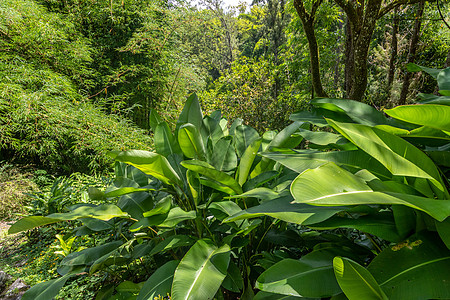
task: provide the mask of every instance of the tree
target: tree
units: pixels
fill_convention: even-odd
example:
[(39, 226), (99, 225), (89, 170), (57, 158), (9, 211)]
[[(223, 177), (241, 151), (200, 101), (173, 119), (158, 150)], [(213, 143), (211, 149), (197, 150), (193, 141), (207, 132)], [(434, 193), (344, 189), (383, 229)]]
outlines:
[(321, 97), (327, 97), (327, 95), (323, 88), (320, 76), (320, 63), (318, 46), (314, 26), (316, 19), (316, 14), (319, 7), (322, 4), (323, 0), (313, 0), (310, 11), (307, 11), (304, 4), (302, 0), (294, 0), (294, 6), (299, 16), (303, 26), (304, 31), (308, 41), (309, 51), (310, 55), (311, 71), (311, 77), (313, 86), (313, 90), (316, 96)]
[[(420, 33), (420, 31), (424, 9), (425, 0), (419, 2), (417, 10), (413, 33), (411, 38), (407, 63), (413, 63), (415, 60)], [(412, 75), (410, 72), (406, 72), (404, 77), (404, 81), (399, 100), (399, 104), (402, 105), (406, 103), (406, 98), (408, 93), (410, 82)]]
[[(420, 0), (398, 0), (387, 2), (380, 0), (366, 0), (362, 1), (346, 0), (334, 0), (335, 3), (340, 6), (347, 16), (347, 33), (346, 52), (347, 56), (346, 63), (346, 82), (347, 98), (362, 101), (367, 84), (368, 72), (367, 62), (370, 44), (372, 40), (372, 36), (378, 20), (383, 16), (400, 5), (417, 3)], [(312, 79), (315, 91), (317, 96), (326, 96), (320, 80), (320, 68), (317, 41), (314, 30), (314, 23), (317, 10), (323, 1), (319, 0), (313, 0), (311, 3), (311, 10), (308, 12), (305, 8), (304, 1), (300, 0), (294, 0), (294, 5), (301, 20), (305, 33), (308, 38), (308, 43), (310, 50)]]

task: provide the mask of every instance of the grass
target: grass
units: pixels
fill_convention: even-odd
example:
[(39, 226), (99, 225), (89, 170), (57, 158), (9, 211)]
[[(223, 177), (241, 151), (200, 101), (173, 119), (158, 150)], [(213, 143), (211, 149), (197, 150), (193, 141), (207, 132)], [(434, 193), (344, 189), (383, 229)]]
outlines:
[(17, 218), (17, 216), (26, 213), (25, 204), (28, 202), (29, 198), (25, 193), (31, 193), (39, 191), (37, 184), (33, 180), (33, 175), (28, 167), (20, 167), (9, 164), (5, 162), (0, 162), (0, 220), (11, 220)]
[[(68, 206), (73, 202), (87, 202), (87, 186), (94, 186), (100, 187), (107, 184), (104, 178), (98, 178), (77, 173), (72, 174), (69, 178), (56, 178), (42, 170), (36, 170), (28, 166), (17, 166), (4, 162), (0, 162), (0, 270), (10, 274), (14, 280), (21, 278), (30, 286), (59, 277), (56, 266), (63, 256), (54, 253), (61, 249), (59, 241), (55, 238), (56, 234), (64, 235), (72, 232), (75, 222), (60, 223), (56, 225), (51, 225), (12, 235), (7, 235), (7, 231), (10, 225), (22, 215), (39, 214), (43, 210), (48, 210), (46, 206), (52, 201), (68, 201)], [(55, 299), (94, 299), (105, 278), (97, 276), (79, 276), (69, 280)], [(74, 249), (85, 246), (90, 247), (98, 237), (87, 237), (77, 237)], [(42, 201), (36, 201), (37, 195)]]

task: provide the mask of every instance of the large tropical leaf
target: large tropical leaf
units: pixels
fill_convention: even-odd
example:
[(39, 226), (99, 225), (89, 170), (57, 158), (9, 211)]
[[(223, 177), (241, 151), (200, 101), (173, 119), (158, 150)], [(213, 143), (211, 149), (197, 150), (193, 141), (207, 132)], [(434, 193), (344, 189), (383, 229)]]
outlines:
[(168, 262), (159, 268), (147, 279), (138, 295), (137, 300), (152, 300), (160, 295), (163, 297), (167, 296), (167, 294), (170, 294), (175, 270), (180, 262), (175, 260)]
[[(265, 149), (269, 151), (274, 148), (281, 147), (290, 147), (294, 148), (301, 142), (303, 138), (298, 135), (293, 138), (293, 134), (298, 131), (298, 130), (303, 123), (301, 122), (294, 122), (285, 128), (277, 134)], [(275, 162), (264, 157), (255, 167), (251, 173), (249, 178), (254, 178), (259, 175), (266, 171), (270, 171), (274, 166)], [(294, 143), (291, 142), (294, 141)]]
[(219, 248), (211, 242), (207, 240), (199, 240), (191, 248), (182, 259), (175, 272), (172, 287), (172, 300), (205, 299), (212, 299), (222, 283), (227, 274), (227, 270), (230, 258), (230, 248), (227, 244)]
[(450, 131), (450, 106), (445, 105), (431, 104), (424, 105), (406, 105), (398, 106), (389, 110), (385, 110), (385, 113), (394, 118), (407, 122), (433, 128), (446, 131)]
[(309, 300), (308, 298), (302, 297), (292, 296), (265, 292), (261, 291), (257, 293), (253, 299), (254, 300)]
[(198, 98), (195, 93), (188, 97), (186, 101), (182, 111), (177, 121), (176, 132), (178, 132), (178, 128), (183, 125), (187, 123), (193, 124), (199, 131), (202, 126), (203, 120), (203, 116)]
[(392, 205), (398, 204), (408, 206), (425, 212), (440, 221), (444, 220), (450, 213), (450, 201), (436, 200), (402, 193), (382, 192), (373, 191), (362, 179), (339, 167), (332, 162), (314, 169), (306, 170), (297, 177), (293, 182), (291, 186), (291, 191), (296, 203), (304, 203), (312, 205), (333, 206), (358, 205), (363, 204), (371, 205), (375, 204)]
[(330, 208), (322, 207), (316, 207), (304, 204), (291, 203), (292, 199), (291, 197), (284, 197), (273, 200), (264, 202), (260, 205), (249, 208), (241, 211), (224, 220), (224, 222), (231, 222), (244, 219), (248, 219), (263, 216), (268, 216), (288, 222), (292, 223), (305, 225), (317, 223), (326, 220), (338, 212), (346, 209), (346, 207), (334, 207)]
[(449, 279), (450, 261), (450, 250), (438, 239), (440, 238), (429, 232), (424, 234), (409, 238), (407, 241), (385, 249), (370, 263), (368, 269), (388, 296), (390, 300), (417, 299), (450, 299), (450, 283)]
[(190, 246), (193, 242), (193, 239), (188, 236), (184, 235), (172, 235), (158, 243), (158, 244), (147, 254), (151, 256), (160, 252), (186, 246)]
[(217, 143), (215, 143), (213, 152), (211, 156), (211, 162), (210, 160), (211, 165), (215, 167), (218, 171), (229, 171), (237, 167), (237, 158), (234, 145), (233, 144), (233, 139), (231, 136), (227, 136), (218, 140)]
[(59, 291), (64, 285), (69, 278), (75, 276), (77, 272), (81, 273), (84, 269), (78, 269), (64, 275), (64, 276), (54, 279), (39, 283), (35, 285), (25, 292), (21, 299), (26, 300), (44, 300), (53, 299), (57, 295)]
[(359, 230), (363, 232), (368, 233), (389, 241), (394, 242), (399, 242), (401, 238), (397, 231), (396, 223), (393, 218), (391, 214), (387, 213), (380, 213), (375, 215), (362, 216), (356, 219), (352, 218), (335, 216), (322, 222), (315, 224), (309, 225), (310, 228), (320, 230), (327, 230), (339, 228), (351, 228)]
[(361, 266), (357, 263), (345, 257), (334, 257), (333, 263), (335, 274), (339, 285), (345, 294), (350, 300), (354, 299), (381, 300), (388, 300), (388, 298), (368, 270)]
[(176, 207), (171, 209), (168, 213), (162, 214), (158, 214), (148, 217), (143, 218), (134, 224), (130, 227), (135, 230), (143, 226), (148, 227), (152, 226), (167, 227), (172, 227), (183, 221), (195, 219), (196, 217), (196, 211), (192, 210), (193, 211), (185, 211), (179, 207)]
[(242, 155), (239, 165), (238, 180), (239, 185), (243, 185), (247, 180), (250, 173), (251, 168), (262, 142), (262, 139), (256, 139), (253, 143), (249, 145)]
[[(236, 126), (234, 134), (235, 142), (236, 149), (239, 157), (241, 157), (247, 148), (256, 140), (260, 137), (256, 130), (249, 126), (243, 125), (238, 125), (240, 126)], [(230, 131), (231, 133), (231, 128)]]
[(343, 99), (338, 99), (318, 98), (311, 101), (313, 105), (329, 110), (337, 112), (342, 112), (346, 114), (353, 120), (358, 123), (373, 126), (387, 123), (386, 117), (380, 112), (371, 106), (361, 102), (353, 100)]
[(200, 131), (204, 144), (207, 144), (208, 139), (212, 141), (213, 146), (217, 141), (223, 137), (224, 137), (224, 133), (221, 126), (220, 125), (220, 121), (208, 116), (205, 116), (203, 120), (203, 125)]
[(227, 174), (216, 169), (212, 166), (205, 162), (196, 160), (190, 160), (188, 161), (182, 161), (182, 166), (189, 170), (196, 172), (222, 185), (231, 189), (234, 193), (238, 194), (242, 193), (242, 189), (240, 185), (236, 181), (235, 179)]
[(154, 141), (156, 152), (166, 157), (173, 153), (182, 154), (180, 147), (176, 139), (173, 135), (167, 123), (163, 122), (158, 124), (154, 133)]
[(340, 293), (341, 292), (333, 272), (333, 264), (332, 262), (334, 257), (343, 253), (339, 248), (325, 248), (325, 249), (314, 251), (304, 256), (300, 260), (289, 259), (285, 259), (275, 264), (260, 275), (256, 283), (256, 287), (263, 291), (272, 293), (303, 297), (329, 297)]
[(206, 160), (206, 154), (204, 145), (202, 139), (198, 130), (193, 124), (188, 123), (181, 126), (178, 131), (178, 142), (185, 156), (189, 158), (194, 158), (202, 160)]
[(382, 179), (390, 179), (392, 175), (381, 163), (366, 153), (360, 150), (352, 151), (337, 151), (321, 152), (303, 150), (294, 154), (273, 152), (273, 153), (268, 152), (260, 153), (263, 157), (271, 159), (278, 162), (288, 168), (299, 173), (300, 173), (308, 169), (312, 169), (320, 166), (328, 162), (333, 162), (338, 165), (356, 168), (366, 169)]
[(119, 198), (117, 205), (121, 210), (128, 213), (132, 218), (137, 219), (143, 218), (143, 213), (153, 208), (153, 200), (151, 196), (146, 192), (137, 192), (125, 195), (124, 195)]
[(109, 153), (112, 157), (118, 161), (126, 163), (131, 165), (135, 167), (143, 172), (152, 176), (158, 179), (167, 184), (176, 185), (182, 186), (183, 182), (164, 156), (159, 154), (147, 151), (139, 150), (129, 150), (131, 151), (117, 152), (111, 152)]
[(341, 123), (328, 119), (329, 124), (357, 146), (380, 162), (394, 175), (417, 177), (429, 179), (436, 187), (439, 191), (439, 197), (448, 197), (448, 193), (441, 178), (438, 170), (430, 158), (420, 150), (404, 140), (398, 137), (380, 129), (358, 124), (345, 123)]
[(121, 210), (120, 208), (115, 205), (111, 204), (103, 204), (98, 206), (84, 205), (78, 207), (72, 211), (67, 213), (59, 213), (51, 214), (45, 217), (41, 216), (31, 216), (25, 217), (21, 219), (12, 225), (9, 229), (8, 233), (12, 234), (31, 229), (37, 227), (62, 221), (74, 220), (84, 218), (93, 218), (103, 220), (109, 220), (115, 217), (129, 218), (129, 215)]
[(407, 66), (407, 70), (410, 72), (416, 72), (423, 71), (427, 73), (433, 77), (435, 79), (437, 79), (438, 74), (442, 71), (439, 69), (430, 68), (421, 66), (413, 63), (408, 63)]

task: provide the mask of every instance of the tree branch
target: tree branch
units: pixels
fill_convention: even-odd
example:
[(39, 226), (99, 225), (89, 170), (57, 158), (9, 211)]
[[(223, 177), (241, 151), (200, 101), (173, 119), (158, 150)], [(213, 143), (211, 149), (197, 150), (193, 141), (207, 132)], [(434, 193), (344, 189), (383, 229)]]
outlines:
[(399, 5), (411, 4), (415, 4), (421, 1), (419, 0), (398, 0), (390, 2), (387, 5), (380, 9), (380, 11), (378, 14), (378, 19), (380, 18), (395, 8), (401, 6)]
[(335, 1), (344, 11), (349, 19), (351, 23), (356, 24), (358, 23), (358, 15), (356, 11), (356, 9), (352, 3), (347, 0), (335, 0)]

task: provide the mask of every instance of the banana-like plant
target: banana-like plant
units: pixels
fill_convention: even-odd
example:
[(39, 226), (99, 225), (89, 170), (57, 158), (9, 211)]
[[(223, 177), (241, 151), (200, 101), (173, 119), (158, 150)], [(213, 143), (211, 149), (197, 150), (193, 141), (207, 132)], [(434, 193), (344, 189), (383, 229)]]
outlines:
[[(229, 127), (218, 111), (203, 117), (196, 95), (189, 97), (173, 131), (154, 111), (149, 117), (154, 134), (155, 152), (136, 150), (110, 153), (116, 160), (116, 180), (104, 191), (90, 189), (90, 197), (106, 203), (99, 205), (75, 205), (65, 213), (26, 217), (10, 227), (11, 233), (65, 220), (79, 220), (82, 224), (73, 234), (82, 235), (98, 232), (112, 232), (113, 236), (94, 247), (67, 255), (61, 262), (58, 270), (62, 277), (37, 285), (24, 295), (24, 299), (50, 299), (69, 278), (83, 272), (114, 271), (134, 262), (150, 271), (142, 282), (125, 281), (105, 286), (98, 293), (98, 299), (152, 299), (169, 294), (172, 299), (299, 299), (303, 298), (360, 299), (437, 299), (450, 298), (448, 271), (450, 267), (450, 200), (448, 188), (450, 131), (447, 93), (449, 69), (434, 72), (444, 96), (422, 95), (423, 101), (418, 105), (396, 107), (383, 113), (363, 103), (339, 99), (317, 99), (312, 101), (314, 111), (294, 113), (291, 118), (294, 122), (279, 133), (269, 131), (261, 135), (238, 119)], [(297, 147), (304, 139), (308, 149)]]
[[(450, 199), (449, 195), (450, 145), (450, 69), (436, 70), (410, 65), (410, 70), (424, 70), (437, 79), (441, 96), (420, 94), (422, 100), (417, 104), (400, 106), (380, 112), (368, 105), (350, 100), (334, 99), (316, 99), (312, 101), (314, 108), (312, 112), (300, 112), (292, 115), (291, 120), (308, 122), (318, 128), (328, 128), (326, 132), (301, 130), (299, 134), (309, 141), (310, 149), (261, 153), (263, 157), (270, 158), (299, 173), (291, 186), (291, 191), (296, 203), (329, 208), (347, 206), (345, 213), (339, 213), (326, 220), (306, 225), (315, 230), (345, 230), (361, 233), (373, 243), (372, 255), (365, 255), (328, 253), (336, 250), (336, 246), (320, 247), (298, 260), (282, 260), (264, 272), (257, 280), (257, 286), (263, 291), (272, 295), (294, 295), (298, 297), (330, 297), (337, 299), (450, 299), (449, 271), (450, 267)], [(328, 280), (304, 285), (305, 276), (311, 281), (312, 274), (318, 274)]]
[[(21, 219), (11, 227), (10, 234), (39, 226), (67, 220), (79, 220), (83, 224), (75, 230), (74, 235), (84, 235), (105, 231), (113, 233), (113, 237), (95, 247), (69, 254), (61, 261), (58, 270), (63, 277), (34, 286), (24, 295), (24, 299), (48, 299), (54, 296), (68, 278), (80, 273), (80, 269), (90, 273), (118, 268), (139, 260), (141, 264), (148, 266), (153, 270), (147, 280), (137, 285), (128, 281), (106, 290), (124, 296), (135, 296), (139, 299), (152, 299), (157, 296), (170, 294), (173, 299), (210, 299), (224, 296), (230, 298), (253, 294), (254, 281), (263, 270), (256, 263), (265, 256), (271, 256), (271, 245), (267, 235), (272, 230), (281, 229), (287, 225), (270, 217), (299, 223), (303, 219), (325, 220), (341, 209), (318, 209), (312, 211), (304, 205), (291, 205), (292, 197), (289, 192), (289, 187), (296, 173), (268, 159), (258, 156), (257, 152), (286, 147), (295, 148), (304, 139), (297, 133), (303, 122), (295, 122), (280, 132), (266, 132), (262, 137), (254, 129), (237, 120), (228, 128), (219, 111), (207, 116), (203, 116), (196, 94), (188, 98), (174, 130), (153, 111), (149, 117), (154, 135), (155, 152), (136, 150), (109, 153), (116, 161), (116, 179), (104, 192), (94, 188), (89, 189), (90, 197), (94, 200), (107, 202), (101, 205), (77, 205), (70, 207), (68, 212), (41, 216), (32, 216)], [(259, 219), (222, 222), (231, 216), (260, 210), (265, 208)]]

